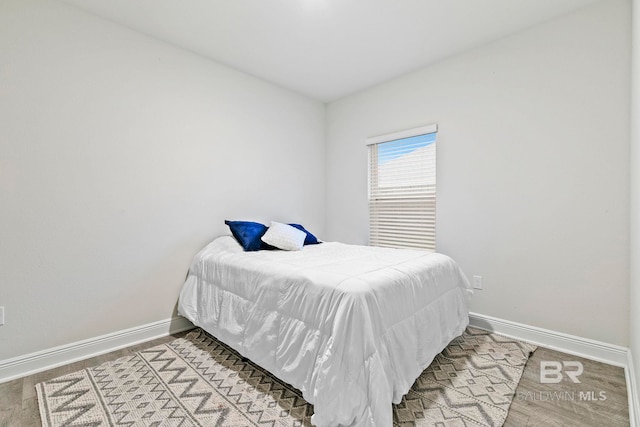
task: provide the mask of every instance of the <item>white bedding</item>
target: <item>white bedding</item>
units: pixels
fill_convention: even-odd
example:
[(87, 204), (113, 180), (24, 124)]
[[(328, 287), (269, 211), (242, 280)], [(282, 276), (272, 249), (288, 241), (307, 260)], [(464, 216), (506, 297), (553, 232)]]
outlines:
[(447, 256), (424, 252), (349, 245), (333, 242), (306, 246), (298, 252), (272, 251), (244, 252), (232, 236), (223, 236), (213, 241), (195, 257), (180, 296), (179, 313), (283, 380), (300, 389), (305, 399), (314, 405), (313, 423), (317, 426), (392, 426), (392, 402), (398, 403), (424, 369), (443, 348), (467, 326), (469, 283), (455, 262)]

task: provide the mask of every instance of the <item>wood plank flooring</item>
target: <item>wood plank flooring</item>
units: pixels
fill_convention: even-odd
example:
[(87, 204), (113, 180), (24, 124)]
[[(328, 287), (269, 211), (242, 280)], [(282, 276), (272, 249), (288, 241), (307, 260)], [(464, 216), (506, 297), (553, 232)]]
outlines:
[[(517, 389), (505, 425), (511, 427), (540, 426), (604, 426), (613, 427), (630, 426), (626, 385), (624, 369), (545, 348), (539, 347), (529, 360)], [(562, 362), (567, 361), (577, 361), (583, 363), (584, 371), (577, 379), (581, 382), (576, 384), (564, 374), (561, 383), (551, 384), (543, 384), (540, 380), (540, 361)], [(576, 370), (568, 367), (567, 370)]]
[[(505, 426), (514, 427), (562, 426), (567, 427), (606, 426), (610, 427), (629, 426), (628, 405), (624, 369), (540, 347), (529, 360), (513, 401)], [(159, 344), (171, 341), (187, 333), (186, 332), (155, 340), (8, 382), (0, 384), (0, 427), (22, 427), (41, 426), (35, 387), (37, 383), (116, 359)], [(540, 361), (578, 361), (584, 364), (584, 373), (577, 378), (581, 381), (578, 385), (565, 376), (561, 382), (556, 384), (541, 384), (540, 379)], [(606, 400), (587, 400), (588, 397), (606, 397)]]

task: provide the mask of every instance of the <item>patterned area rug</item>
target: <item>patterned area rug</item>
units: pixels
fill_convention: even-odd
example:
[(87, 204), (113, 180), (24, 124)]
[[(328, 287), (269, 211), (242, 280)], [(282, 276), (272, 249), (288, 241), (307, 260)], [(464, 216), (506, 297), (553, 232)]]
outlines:
[[(298, 390), (283, 382), (197, 328), (185, 337), (120, 359), (41, 383), (36, 386), (42, 422), (46, 426), (309, 426), (314, 407), (305, 401)], [(400, 404), (394, 406), (394, 426), (502, 426), (528, 357), (537, 347), (474, 328), (468, 328), (462, 336), (455, 339), (448, 346), (421, 375)]]
[(507, 416), (512, 400), (528, 359), (537, 347), (530, 344), (478, 329), (468, 327), (461, 336), (454, 339), (420, 376), (400, 403), (394, 406), (394, 426), (436, 426), (440, 427), (477, 426), (502, 426)]

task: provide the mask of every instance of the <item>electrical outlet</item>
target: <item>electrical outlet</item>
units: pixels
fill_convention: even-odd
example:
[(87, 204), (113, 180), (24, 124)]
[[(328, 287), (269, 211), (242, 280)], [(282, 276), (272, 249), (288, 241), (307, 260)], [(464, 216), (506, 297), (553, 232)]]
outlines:
[(4, 307), (0, 307), (0, 327), (2, 324), (3, 326), (5, 322), (4, 311)]
[(474, 275), (473, 278), (473, 288), (478, 290), (482, 290), (483, 288), (482, 280), (482, 276), (476, 275)]

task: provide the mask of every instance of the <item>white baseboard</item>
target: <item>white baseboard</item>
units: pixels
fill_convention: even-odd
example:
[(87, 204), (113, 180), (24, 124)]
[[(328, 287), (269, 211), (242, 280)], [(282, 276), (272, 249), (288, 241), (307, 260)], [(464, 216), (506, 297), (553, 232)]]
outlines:
[(116, 332), (85, 340), (0, 361), (0, 383), (6, 382), (15, 379), (106, 353), (193, 328), (193, 324), (185, 318), (176, 317)]
[(605, 363), (626, 368), (628, 364), (628, 348), (554, 331), (474, 313), (469, 314), (470, 326), (495, 332), (499, 334), (526, 341), (538, 345), (570, 354)]
[(629, 402), (630, 427), (640, 427), (640, 409), (638, 405), (639, 397), (633, 362), (630, 350), (624, 347), (562, 333), (493, 317), (474, 313), (469, 313), (470, 326), (479, 328), (555, 350), (624, 368)]
[(627, 378), (627, 388), (629, 404), (629, 409), (630, 427), (640, 427), (640, 396), (635, 374), (635, 368), (631, 352), (628, 352), (628, 359), (627, 368), (624, 370)]

